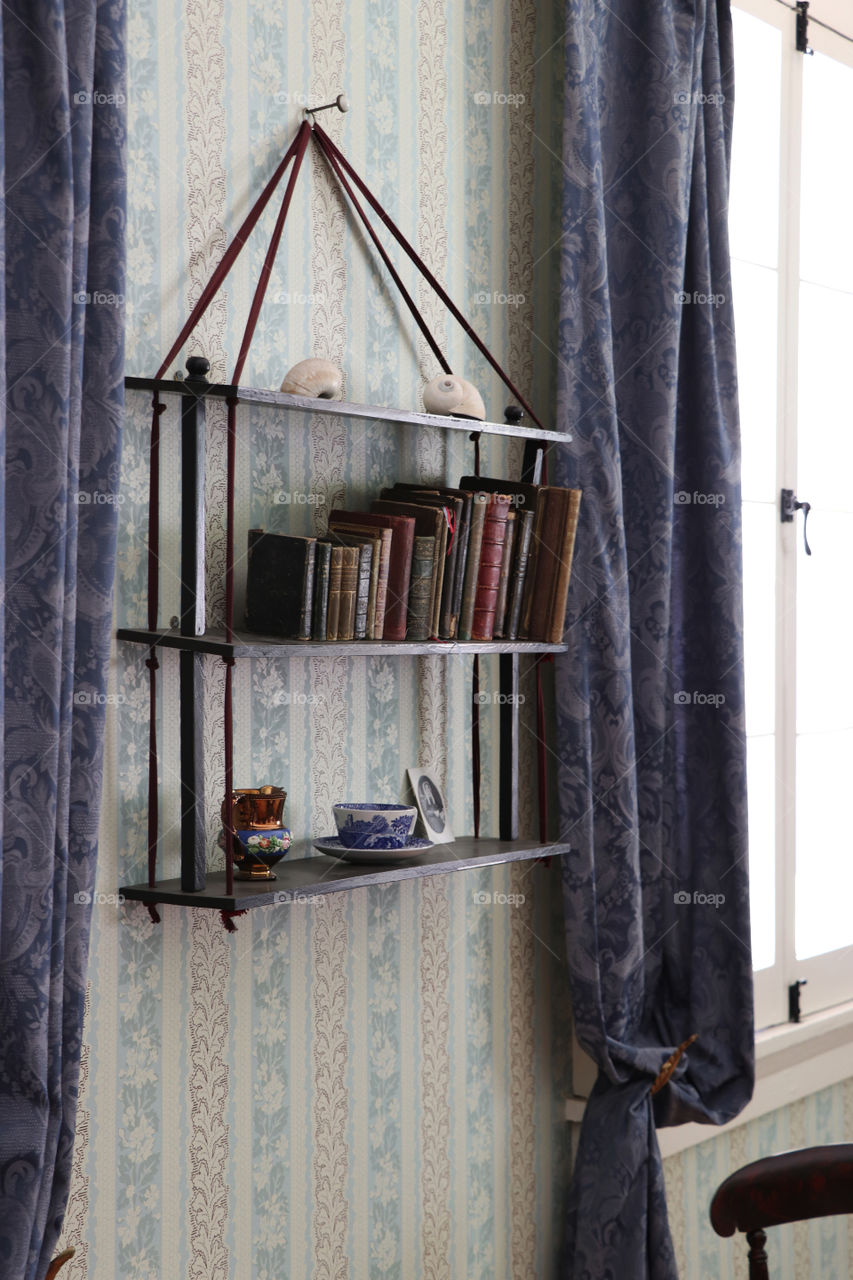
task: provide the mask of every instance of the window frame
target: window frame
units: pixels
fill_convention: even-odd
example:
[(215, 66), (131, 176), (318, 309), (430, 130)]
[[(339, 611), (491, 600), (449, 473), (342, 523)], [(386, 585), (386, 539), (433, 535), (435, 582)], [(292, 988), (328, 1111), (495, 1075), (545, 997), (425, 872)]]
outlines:
[[(853, 945), (805, 960), (795, 959), (796, 810), (786, 798), (796, 795), (796, 629), (797, 573), (802, 544), (802, 524), (799, 516), (793, 524), (776, 521), (776, 657), (775, 755), (776, 759), (775, 964), (754, 973), (756, 1028), (773, 1027), (788, 1021), (788, 987), (802, 978), (801, 1007), (804, 1015), (815, 1014), (853, 1000)], [(800, 219), (804, 58), (795, 48), (795, 13), (777, 0), (732, 0), (732, 6), (781, 31), (780, 140), (779, 164), (777, 342), (777, 445), (776, 496), (783, 487), (796, 489), (799, 371)], [(853, 45), (812, 21), (807, 32), (810, 48), (853, 68)], [(811, 6), (811, 15), (841, 27), (851, 21), (832, 0)]]

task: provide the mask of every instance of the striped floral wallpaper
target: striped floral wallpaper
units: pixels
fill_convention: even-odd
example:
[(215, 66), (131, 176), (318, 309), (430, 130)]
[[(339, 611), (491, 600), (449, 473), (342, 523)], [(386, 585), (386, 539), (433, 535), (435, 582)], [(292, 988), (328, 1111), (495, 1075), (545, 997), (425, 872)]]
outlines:
[[(164, 907), (159, 927), (139, 908), (110, 900), (118, 884), (144, 878), (147, 684), (141, 658), (128, 647), (115, 649), (98, 900), (94, 920), (77, 1146), (64, 1240), (78, 1247), (67, 1280), (119, 1276), (124, 1280), (496, 1280), (554, 1276), (569, 1148), (561, 1101), (571, 1087), (557, 868), (520, 866), (331, 896), (317, 903), (253, 912), (228, 936), (216, 916)], [(559, 154), (560, 6), (537, 0), (347, 0), (134, 0), (130, 17), (129, 373), (152, 373), (295, 127), (303, 105), (350, 95), (350, 114), (328, 113), (325, 124), (513, 375), (546, 413), (553, 402), (554, 157)], [(238, 664), (236, 669), (236, 753), (240, 785), (277, 781), (288, 788), (288, 821), (299, 835), (328, 830), (330, 802), (344, 796), (399, 797), (409, 763), (440, 771), (457, 831), (471, 831), (468, 664), (424, 659), (316, 659)], [(342, 366), (349, 399), (414, 407), (435, 365), (338, 203), (321, 163), (308, 159), (243, 381), (274, 388), (293, 362), (313, 353)], [(309, 532), (322, 520), (322, 502), (362, 498), (396, 477), (454, 479), (473, 465), (465, 437), (345, 427), (332, 416), (289, 422), (256, 408), (240, 412), (238, 453), (238, 549), (250, 525)], [(709, 1192), (733, 1166), (766, 1150), (853, 1133), (853, 1090), (849, 1083), (666, 1161), (673, 1228), (684, 1280), (745, 1275), (741, 1250), (714, 1237), (706, 1223)], [(119, 622), (143, 623), (148, 402), (129, 396), (120, 503)], [(270, 210), (199, 329), (197, 344), (222, 378), (233, 364), (274, 211)], [(163, 872), (177, 871), (177, 663), (164, 659), (161, 703)], [(396, 262), (456, 368), (481, 386), (491, 417), (499, 417), (506, 393), (405, 262)], [(813, 1226), (788, 1232), (780, 1275), (843, 1275), (853, 1251), (846, 1227)], [(222, 610), (224, 421), (215, 406), (209, 413), (208, 586), (212, 613)], [(212, 661), (206, 674), (207, 780), (211, 795), (221, 789), (222, 667)], [(495, 830), (495, 720), (483, 710), (483, 799), (486, 829)], [(163, 557), (177, 556), (177, 459), (164, 467)], [(522, 743), (522, 828), (536, 829), (531, 736)], [(517, 449), (484, 449), (484, 470), (518, 464)], [(175, 612), (178, 580), (164, 573), (162, 617)], [(525, 722), (533, 708), (530, 673), (524, 676)], [(211, 862), (216, 862), (217, 820), (210, 812)], [(495, 687), (497, 672), (485, 662), (483, 688)]]
[[(328, 896), (315, 903), (253, 912), (228, 936), (216, 915), (164, 907), (159, 926), (141, 908), (109, 899), (119, 884), (145, 878), (147, 676), (140, 653), (119, 646), (112, 667), (109, 761), (92, 950), (78, 1137), (65, 1240), (78, 1246), (68, 1279), (317, 1280), (471, 1280), (552, 1275), (567, 1145), (559, 1101), (567, 1080), (567, 1028), (555, 870), (528, 865)], [(129, 373), (152, 373), (299, 120), (302, 106), (349, 94), (350, 114), (328, 113), (323, 122), (499, 356), (549, 412), (548, 305), (533, 310), (534, 279), (547, 273), (548, 227), (553, 173), (552, 14), (532, 1), (354, 0), (135, 0), (130, 12)], [(299, 836), (327, 832), (335, 798), (401, 796), (407, 765), (432, 765), (444, 776), (454, 828), (472, 830), (469, 729), (470, 661), (311, 658), (238, 664), (235, 675), (237, 785), (284, 784), (289, 824)], [(309, 153), (243, 381), (272, 388), (299, 358), (322, 354), (343, 367), (348, 399), (418, 408), (422, 382), (438, 370), (341, 207), (322, 164)], [(342, 425), (333, 415), (288, 422), (262, 409), (242, 410), (238, 426), (238, 551), (251, 524), (306, 533), (322, 524), (324, 506), (342, 497), (357, 502), (397, 477), (454, 479), (473, 468), (468, 438)], [(122, 470), (117, 622), (144, 622), (148, 397), (130, 393)], [(275, 211), (270, 208), (191, 347), (207, 355), (218, 378), (230, 374)], [(162, 873), (176, 874), (178, 854), (177, 663), (166, 654), (161, 668)], [(398, 266), (457, 368), (481, 387), (491, 417), (500, 417), (508, 394), (403, 261)], [(211, 614), (222, 612), (224, 421), (215, 405), (208, 414), (208, 589)], [(210, 661), (205, 681), (206, 773), (210, 795), (222, 791), (222, 664)], [(483, 709), (483, 802), (486, 832), (496, 829), (496, 708)], [(166, 445), (162, 555), (176, 565), (179, 466)], [(522, 822), (536, 826), (530, 733), (523, 742)], [(519, 461), (512, 446), (484, 450), (484, 471)], [(163, 571), (162, 619), (176, 612), (178, 579)], [(218, 860), (216, 813), (209, 814), (210, 862)], [(481, 687), (496, 688), (497, 670), (485, 661)], [(530, 673), (525, 674), (525, 720), (533, 719)], [(174, 411), (162, 419), (166, 441), (175, 441)]]

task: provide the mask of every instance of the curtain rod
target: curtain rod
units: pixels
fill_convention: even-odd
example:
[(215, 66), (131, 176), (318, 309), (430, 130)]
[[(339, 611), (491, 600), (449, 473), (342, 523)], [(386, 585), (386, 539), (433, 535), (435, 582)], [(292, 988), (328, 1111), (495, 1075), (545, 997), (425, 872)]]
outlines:
[(797, 15), (799, 20), (802, 16), (807, 24), (812, 23), (840, 37), (848, 42), (853, 43), (853, 36), (843, 32), (816, 17), (808, 12), (808, 2), (803, 8), (795, 3), (789, 3), (788, 0), (777, 0), (775, 1)]

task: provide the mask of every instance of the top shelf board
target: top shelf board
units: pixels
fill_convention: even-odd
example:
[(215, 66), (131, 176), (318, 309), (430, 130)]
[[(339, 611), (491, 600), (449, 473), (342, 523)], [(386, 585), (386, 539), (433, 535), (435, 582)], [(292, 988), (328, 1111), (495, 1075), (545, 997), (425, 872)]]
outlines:
[(570, 443), (573, 437), (566, 432), (430, 414), (411, 412), (395, 408), (363, 405), (346, 402), (289, 395), (264, 389), (201, 382), (197, 379), (167, 380), (128, 376), (125, 380), (126, 389), (155, 392), (165, 395), (197, 396), (225, 400), (233, 398), (240, 404), (252, 404), (272, 406), (292, 412), (314, 412), (342, 418), (371, 420), (398, 424), (495, 435), (543, 441)]

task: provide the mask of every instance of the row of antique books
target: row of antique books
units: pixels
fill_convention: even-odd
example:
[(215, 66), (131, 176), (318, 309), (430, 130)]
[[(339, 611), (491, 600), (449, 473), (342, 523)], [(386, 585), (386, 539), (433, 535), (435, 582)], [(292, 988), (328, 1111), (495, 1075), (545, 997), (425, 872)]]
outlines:
[(397, 483), (373, 501), (369, 511), (332, 510), (326, 535), (318, 537), (277, 534), (254, 528), (249, 531), (246, 622), (249, 631), (291, 639), (322, 641), (375, 640), (396, 641), (526, 639), (555, 643), (562, 640), (581, 490), (479, 477), (463, 477), (457, 489)]

